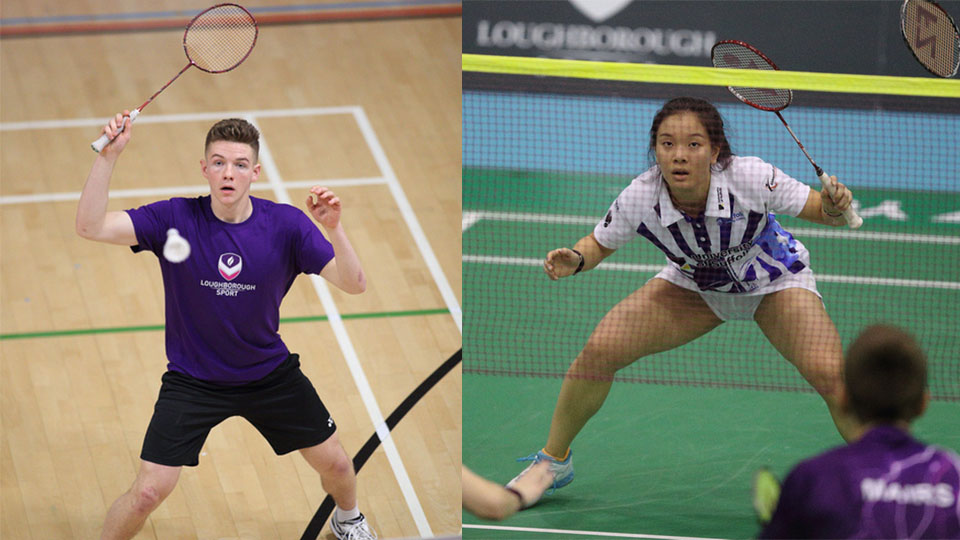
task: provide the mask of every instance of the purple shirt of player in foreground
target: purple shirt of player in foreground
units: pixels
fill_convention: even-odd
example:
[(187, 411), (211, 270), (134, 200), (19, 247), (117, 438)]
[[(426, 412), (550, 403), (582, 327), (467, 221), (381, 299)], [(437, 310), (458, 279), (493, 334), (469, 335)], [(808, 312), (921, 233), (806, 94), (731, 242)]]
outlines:
[[(319, 273), (334, 256), (333, 248), (305, 213), (293, 206), (252, 197), (253, 214), (242, 223), (226, 223), (216, 217), (211, 208), (210, 195), (196, 198), (173, 198), (126, 211), (133, 221), (138, 245), (131, 248), (136, 252), (147, 250), (158, 255), (165, 290), (166, 346), (168, 369), (184, 373), (201, 380), (223, 384), (240, 384), (260, 379), (275, 369), (290, 353), (278, 334), (280, 303), (299, 273)], [(174, 265), (161, 256), (169, 227), (174, 228), (191, 244), (191, 256), (185, 261)]]
[(885, 538), (960, 539), (960, 458), (951, 451), (922, 443), (906, 432), (888, 424), (871, 428), (860, 440), (802, 462), (792, 470), (783, 483), (780, 499), (771, 521), (761, 533), (760, 538), (796, 538), (867, 539)]

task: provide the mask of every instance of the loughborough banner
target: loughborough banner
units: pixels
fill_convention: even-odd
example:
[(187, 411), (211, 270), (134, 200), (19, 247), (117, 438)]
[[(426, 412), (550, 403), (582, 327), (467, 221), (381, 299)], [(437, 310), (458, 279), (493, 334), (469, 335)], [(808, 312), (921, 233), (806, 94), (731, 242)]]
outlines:
[[(930, 76), (914, 59), (902, 40), (899, 23), (900, 0), (497, 0), (464, 0), (463, 5), (463, 52), (468, 53), (710, 66), (710, 48), (717, 40), (738, 39), (755, 45), (785, 70), (926, 77)], [(960, 0), (938, 2), (954, 19), (960, 19)]]

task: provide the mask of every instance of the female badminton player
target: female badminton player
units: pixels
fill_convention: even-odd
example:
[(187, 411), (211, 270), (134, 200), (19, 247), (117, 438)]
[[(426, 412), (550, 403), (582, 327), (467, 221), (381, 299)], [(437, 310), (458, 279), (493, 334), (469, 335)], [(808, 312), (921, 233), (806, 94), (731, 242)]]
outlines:
[(572, 248), (550, 250), (542, 266), (553, 281), (590, 270), (633, 238), (643, 237), (666, 254), (667, 264), (663, 270), (605, 314), (564, 376), (545, 448), (525, 460), (550, 462), (556, 488), (574, 480), (570, 444), (607, 398), (615, 373), (642, 357), (682, 346), (729, 320), (754, 320), (774, 347), (789, 361), (825, 400), (840, 434), (847, 438), (850, 424), (837, 406), (841, 383), (842, 345), (837, 330), (825, 310), (812, 273), (806, 248), (776, 221), (775, 214), (786, 214), (816, 223), (837, 226), (846, 225), (841, 213), (852, 203), (852, 193), (838, 182), (833, 198), (824, 190), (817, 192), (760, 159), (733, 155), (725, 134), (721, 116), (713, 105), (701, 99), (681, 97), (668, 101), (655, 116), (651, 126), (649, 147), (657, 163), (638, 177), (615, 199), (604, 219)]
[[(103, 131), (110, 141), (97, 156), (81, 194), (76, 221), (77, 233), (87, 239), (133, 247), (134, 252), (150, 251), (158, 255), (165, 289), (167, 371), (163, 376), (158, 398), (143, 442), (139, 472), (131, 488), (115, 501), (107, 513), (101, 538), (132, 538), (176, 485), (182, 466), (197, 466), (201, 448), (211, 428), (230, 416), (242, 416), (257, 428), (278, 455), (297, 450), (319, 474), (324, 489), (338, 504), (330, 524), (336, 539), (375, 539), (358, 505), (355, 471), (337, 436), (335, 423), (309, 380), (302, 374), (298, 355), (290, 353), (278, 334), (280, 303), (298, 273), (315, 273), (349, 294), (365, 291), (364, 272), (340, 221), (342, 208), (339, 198), (325, 188), (313, 187), (305, 202), (306, 210), (326, 231), (329, 242), (301, 209), (250, 196), (250, 187), (260, 174), (258, 129), (242, 119), (218, 121), (208, 132), (200, 171), (210, 185), (210, 195), (194, 198), (172, 198), (125, 211), (107, 212), (109, 182), (114, 166), (133, 132), (127, 111), (112, 118)], [(160, 256), (170, 228), (176, 228), (192, 245), (188, 259), (171, 261)]]

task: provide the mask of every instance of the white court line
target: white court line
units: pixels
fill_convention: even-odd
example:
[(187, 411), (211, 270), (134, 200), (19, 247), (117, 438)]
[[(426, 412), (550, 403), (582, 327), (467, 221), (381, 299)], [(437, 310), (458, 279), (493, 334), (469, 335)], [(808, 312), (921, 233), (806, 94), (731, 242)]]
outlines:
[(360, 177), (356, 178), (336, 179), (315, 179), (283, 182), (283, 186), (298, 188), (309, 188), (316, 185), (331, 187), (343, 186), (350, 187), (369, 185), (382, 185), (387, 183), (386, 179), (382, 177)]
[[(816, 273), (815, 277), (818, 282), (902, 287), (913, 288), (932, 288), (937, 289), (960, 290), (960, 282), (955, 282), (903, 279), (823, 274)], [(469, 263), (520, 266), (542, 267), (543, 259), (471, 255), (463, 255), (462, 260)], [(618, 263), (603, 261), (593, 270), (611, 270), (656, 273), (663, 269), (665, 265)]]
[(386, 178), (390, 189), (413, 237), (422, 255), (448, 309), (458, 329), (462, 333), (462, 312), (458, 301), (444, 274), (414, 213), (376, 136), (362, 108), (357, 107), (354, 114), (355, 118), (379, 168), (382, 175)]
[[(208, 185), (191, 185), (187, 186), (179, 186), (118, 190), (110, 190), (109, 197), (114, 198), (161, 197), (177, 195), (202, 194), (208, 194), (210, 189)], [(318, 184), (329, 187), (348, 187), (386, 184), (386, 178), (321, 179), (282, 182), (285, 188), (308, 188)], [(0, 205), (74, 201), (79, 200), (80, 192), (61, 192), (53, 193), (0, 196)], [(250, 191), (268, 191), (274, 188), (268, 183), (252, 183)]]
[[(877, 232), (844, 229), (834, 230), (790, 227), (789, 231), (796, 237), (834, 238), (848, 240), (862, 240), (885, 241), (909, 243), (926, 243), (948, 245), (960, 245), (960, 237), (948, 236), (913, 234)], [(484, 219), (503, 221), (576, 225), (595, 225), (600, 221), (600, 217), (591, 217), (545, 214), (477, 211), (472, 211), (478, 216), (476, 221)]]
[[(355, 106), (346, 106), (342, 107), (328, 107), (234, 111), (156, 115), (147, 114), (137, 117), (137, 124), (156, 123), (170, 123), (217, 120), (232, 117), (255, 117), (264, 118), (298, 116), (343, 115), (352, 114), (359, 108)], [(0, 131), (14, 131), (87, 127), (103, 127), (111, 117), (64, 120), (52, 120), (0, 123)]]
[[(501, 265), (508, 266), (524, 266), (543, 267), (543, 259), (495, 256), (475, 255), (463, 255), (462, 260), (468, 263)], [(616, 263), (607, 261), (603, 261), (593, 270), (611, 270), (645, 272), (658, 272), (664, 268), (665, 264), (642, 264)]]
[(479, 529), (531, 533), (561, 534), (566, 535), (595, 536), (625, 538), (633, 538), (657, 540), (720, 540), (714, 538), (658, 535), (653, 534), (631, 533), (623, 533), (596, 531), (570, 530), (558, 529), (534, 528), (505, 526), (485, 525), (463, 524), (462, 528), (469, 529)]
[[(319, 275), (310, 274), (309, 278), (322, 304), (331, 326), (370, 418), (374, 426), (407, 504), (417, 526), (419, 535), (423, 537), (433, 536), (430, 526), (395, 445), (386, 426), (385, 421), (338, 310), (327, 286)], [(278, 202), (292, 204), (291, 200), (265, 138), (261, 135), (260, 147), (261, 161)], [(247, 120), (257, 126), (256, 117), (246, 116)]]
[[(387, 184), (426, 262), (458, 328), (462, 332), (462, 318), (460, 306), (447, 281), (362, 108), (356, 106), (262, 110), (139, 116), (137, 123), (169, 123), (218, 120), (229, 117), (243, 117), (255, 124), (257, 118), (351, 114), (358, 123), (384, 177), (283, 182), (266, 142), (262, 140), (261, 153), (270, 180), (267, 186), (253, 184), (252, 190), (273, 190), (278, 201), (290, 203), (287, 187), (309, 187), (317, 184), (331, 186)], [(430, 527), (376, 402), (328, 289), (319, 276), (311, 275), (310, 278), (327, 314), (361, 394), (407, 502), (422, 538), (433, 536)], [(108, 118), (88, 118), (84, 119), (0, 123), (0, 131), (13, 131), (91, 127), (102, 127)], [(201, 193), (209, 190), (209, 186), (185, 186), (145, 189), (111, 191), (112, 197), (161, 196), (185, 193)], [(54, 193), (0, 197), (0, 203), (5, 204), (78, 200), (78, 193)]]
[(462, 214), (462, 227), (461, 232), (465, 231), (482, 218), (481, 213), (464, 211)]

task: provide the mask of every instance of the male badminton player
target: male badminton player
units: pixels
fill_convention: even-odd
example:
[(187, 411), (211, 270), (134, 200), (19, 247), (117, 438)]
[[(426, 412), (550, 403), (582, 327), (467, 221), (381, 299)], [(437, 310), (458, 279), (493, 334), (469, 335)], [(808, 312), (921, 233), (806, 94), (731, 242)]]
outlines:
[(856, 421), (856, 440), (848, 445), (836, 448), (800, 463), (787, 475), (773, 517), (761, 533), (760, 538), (881, 538), (960, 539), (960, 457), (954, 452), (920, 442), (909, 433), (911, 423), (923, 414), (929, 401), (925, 355), (913, 337), (899, 328), (887, 325), (875, 325), (865, 329), (849, 348), (845, 359), (844, 382), (846, 390), (841, 405), (851, 411)]
[(709, 102), (692, 97), (669, 100), (654, 117), (650, 131), (649, 149), (657, 164), (636, 178), (614, 201), (604, 219), (572, 248), (559, 248), (548, 253), (543, 265), (548, 276), (555, 281), (593, 268), (620, 247), (636, 237), (644, 237), (666, 255), (667, 267), (611, 309), (604, 317), (566, 373), (544, 448), (524, 460), (550, 461), (557, 488), (574, 480), (570, 444), (605, 401), (616, 372), (642, 357), (682, 346), (729, 320), (753, 320), (782, 355), (791, 362), (824, 399), (842, 436), (848, 437), (848, 421), (837, 408), (842, 350), (840, 337), (823, 304), (812, 273), (807, 249), (777, 222), (774, 213), (783, 213), (821, 224), (844, 226), (843, 211), (851, 205), (852, 194), (839, 182), (832, 198), (825, 189), (819, 193), (758, 158), (733, 156), (718, 110)]
[[(230, 119), (217, 122), (207, 133), (201, 169), (211, 188), (208, 196), (164, 200), (126, 211), (106, 211), (111, 173), (133, 130), (126, 111), (109, 121), (102, 131), (113, 140), (98, 154), (81, 194), (76, 221), (77, 234), (85, 238), (157, 253), (164, 282), (166, 313), (166, 349), (168, 365), (142, 447), (140, 468), (132, 487), (112, 504), (106, 517), (101, 538), (132, 538), (175, 486), (182, 466), (197, 466), (199, 453), (211, 428), (230, 416), (242, 416), (257, 428), (278, 455), (298, 450), (319, 475), (324, 488), (337, 504), (330, 526), (337, 538), (365, 539), (376, 538), (358, 508), (355, 471), (337, 436), (336, 425), (312, 385), (300, 370), (299, 355), (290, 353), (278, 334), (280, 303), (298, 273), (316, 273), (349, 294), (365, 291), (364, 271), (340, 221), (341, 201), (326, 188), (314, 187), (306, 202), (307, 211), (326, 230), (328, 241), (304, 213), (294, 207), (250, 196), (250, 186), (260, 175), (258, 130), (244, 120)], [(160, 257), (169, 228), (176, 228), (192, 245), (190, 258), (175, 264)]]

